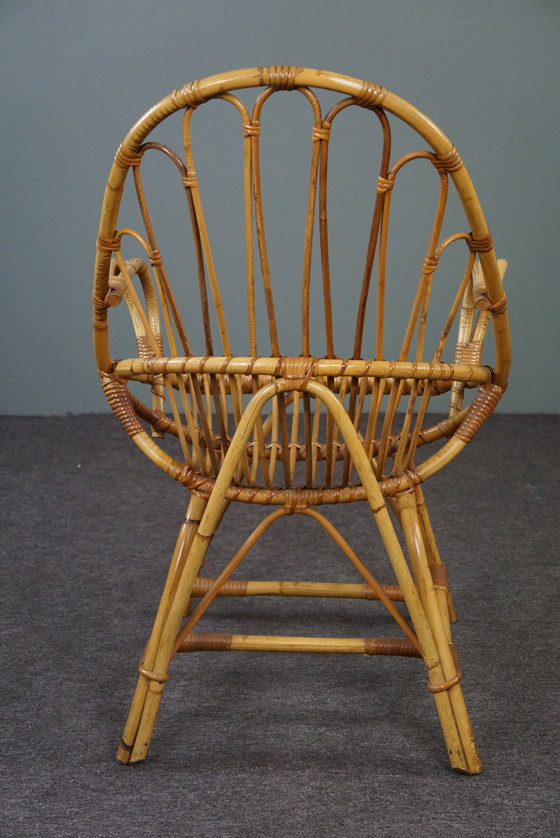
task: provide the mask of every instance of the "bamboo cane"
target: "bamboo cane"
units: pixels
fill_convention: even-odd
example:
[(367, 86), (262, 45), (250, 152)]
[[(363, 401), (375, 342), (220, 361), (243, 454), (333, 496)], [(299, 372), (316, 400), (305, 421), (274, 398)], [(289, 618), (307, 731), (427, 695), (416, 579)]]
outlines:
[[(161, 680), (152, 679), (149, 675), (157, 665), (156, 658), (166, 623), (169, 619), (172, 605), (176, 597), (178, 588), (206, 501), (194, 495), (190, 501), (185, 519), (181, 527), (168, 573), (155, 622), (141, 664), (141, 671), (120, 746), (117, 753), (118, 761), (126, 763), (143, 759), (145, 755), (156, 718), (159, 701), (167, 673), (167, 663), (159, 674)], [(149, 690), (151, 693), (150, 707), (146, 708)]]
[[(223, 583), (216, 595), (223, 596), (290, 596), (363, 599), (368, 600), (379, 600), (379, 594), (369, 584), (312, 582), (299, 581), (255, 580), (237, 580)], [(196, 582), (192, 594), (192, 598), (202, 597), (214, 586), (215, 579), (199, 577)], [(405, 601), (398, 585), (380, 585), (387, 598), (393, 601)]]
[(208, 651), (266, 651), (270, 652), (340, 654), (385, 655), (394, 655), (412, 657), (421, 657), (415, 645), (408, 640), (389, 638), (335, 638), (261, 635), (217, 634), (194, 633), (190, 634), (181, 641), (178, 652)]
[[(441, 672), (460, 739), (467, 772), (472, 774), (480, 772), (482, 767), (460, 686), (460, 677), (449, 644), (448, 633), (444, 624), (429, 569), (414, 497), (407, 493), (398, 498), (402, 524), (419, 594), (431, 629), (441, 665), (436, 674), (436, 668), (429, 669), (431, 690), (439, 689)], [(438, 692), (433, 693), (437, 698)]]

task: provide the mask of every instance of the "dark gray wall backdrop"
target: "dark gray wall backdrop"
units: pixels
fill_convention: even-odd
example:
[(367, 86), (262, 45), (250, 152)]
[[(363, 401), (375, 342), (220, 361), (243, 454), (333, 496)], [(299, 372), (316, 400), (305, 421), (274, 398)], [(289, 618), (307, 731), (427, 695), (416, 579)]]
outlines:
[(500, 409), (512, 412), (559, 412), (560, 394), (553, 367), (559, 356), (558, 208), (560, 3), (554, 0), (292, 0), (0, 0), (1, 222), (1, 290), (0, 329), (2, 376), (0, 414), (55, 414), (105, 411), (106, 403), (97, 384), (90, 337), (90, 300), (94, 243), (104, 182), (117, 144), (135, 119), (168, 91), (195, 78), (234, 68), (266, 64), (293, 64), (322, 67), (381, 83), (429, 114), (458, 145), (476, 185), (499, 252), (510, 261), (507, 283), (513, 339), (514, 363), (510, 387)]

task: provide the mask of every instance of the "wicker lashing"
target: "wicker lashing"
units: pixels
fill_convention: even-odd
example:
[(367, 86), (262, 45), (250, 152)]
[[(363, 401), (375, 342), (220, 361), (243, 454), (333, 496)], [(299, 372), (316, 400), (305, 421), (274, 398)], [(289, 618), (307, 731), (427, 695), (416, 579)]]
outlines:
[[(94, 344), (101, 383), (112, 409), (142, 453), (189, 491), (188, 511), (178, 537), (155, 622), (138, 669), (138, 683), (118, 753), (121, 763), (145, 759), (172, 657), (178, 652), (256, 650), (410, 656), (423, 659), (453, 769), (474, 774), (482, 769), (462, 694), (460, 662), (450, 634), (455, 611), (421, 487), (465, 448), (494, 409), (507, 385), (510, 357), (508, 321), (502, 281), (507, 263), (496, 259), (492, 239), (461, 155), (437, 126), (417, 109), (379, 85), (330, 72), (287, 66), (240, 70), (192, 82), (170, 93), (137, 122), (119, 146), (108, 178), (98, 235), (93, 297)], [(263, 166), (269, 102), (276, 94), (309, 109), (308, 157), (310, 164), (304, 224), (299, 312), (299, 341), (286, 345), (278, 314), (287, 308), (269, 248), (277, 230), (265, 221), (270, 203)], [(396, 636), (351, 638), (225, 634), (194, 631), (216, 596), (361, 598), (391, 614)], [(203, 199), (212, 170), (196, 165), (193, 126), (209, 101), (221, 100), (238, 118), (237, 144), (242, 150), (243, 260), (246, 324), (231, 323), (231, 300), (224, 302), (223, 261), (216, 260), (221, 234), (207, 221)], [(250, 580), (232, 575), (262, 535), (289, 515), (310, 518), (329, 535), (354, 568), (354, 582)], [(332, 193), (326, 189), (333, 154), (346, 139), (342, 127), (349, 113), (360, 118), (372, 152), (359, 174), (370, 203), (361, 269), (349, 259), (343, 270), (344, 296), (339, 296), (341, 265), (333, 256)], [(432, 197), (422, 202), (422, 223), (428, 231), (411, 280), (397, 277), (390, 257), (394, 215), (405, 176), (418, 162), (434, 183)], [(184, 195), (193, 253), (182, 265), (152, 216), (147, 160), (162, 160)], [(368, 504), (386, 552), (392, 577), (384, 585), (322, 510), (357, 501)], [(210, 575), (199, 575), (212, 536), (232, 501), (268, 506), (267, 513), (232, 558)], [(109, 320), (120, 330), (122, 300), (129, 311), (137, 346), (115, 361), (109, 347)], [(464, 230), (443, 234), (450, 189), (463, 209)], [(334, 330), (354, 306), (355, 324), (349, 348), (339, 354)], [(404, 125), (413, 150), (392, 161), (392, 133)], [(168, 119), (169, 132), (180, 122), (177, 146), (159, 140), (159, 125)], [(397, 288), (399, 326), (386, 322), (391, 289)], [(489, 322), (493, 336), (490, 365), (484, 363)], [(443, 310), (433, 305), (447, 288), (452, 290)], [(403, 337), (396, 351), (387, 349), (399, 328)], [(120, 205), (126, 189), (137, 204), (133, 213), (131, 199)], [(152, 393), (148, 401), (139, 396), (143, 385)], [(322, 338), (317, 342), (314, 329), (319, 320)]]

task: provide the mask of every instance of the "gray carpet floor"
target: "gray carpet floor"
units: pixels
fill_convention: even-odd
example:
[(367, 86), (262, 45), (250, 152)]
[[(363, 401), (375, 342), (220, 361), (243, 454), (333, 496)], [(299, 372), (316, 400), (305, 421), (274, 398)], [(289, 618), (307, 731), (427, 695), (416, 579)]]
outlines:
[[(9, 838), (103, 838), (111, 836), (221, 838), (336, 836), (501, 836), (552, 836), (558, 834), (558, 738), (559, 417), (496, 415), (450, 468), (425, 485), (433, 521), (448, 568), (459, 618), (453, 634), (462, 656), (464, 689), (486, 770), (474, 778), (451, 772), (421, 662), (413, 659), (237, 653), (181, 655), (174, 661), (148, 760), (137, 766), (122, 767), (113, 759), (135, 681), (135, 666), (144, 645), (186, 500), (185, 492), (140, 456), (112, 416), (0, 418), (2, 609), (2, 743), (1, 830)], [(390, 621), (377, 604), (318, 600), (221, 600), (206, 624), (212, 629), (278, 633), (331, 633), (346, 636), (390, 634)], [(290, 518), (283, 529), (272, 529), (245, 567), (246, 576), (354, 580), (353, 570), (312, 523), (297, 533)], [(228, 528), (216, 537), (208, 561), (210, 575), (235, 548), (263, 511), (238, 505), (227, 511)], [(365, 506), (353, 504), (349, 532), (355, 547), (388, 582)], [(340, 522), (349, 508), (332, 510), (333, 521)]]

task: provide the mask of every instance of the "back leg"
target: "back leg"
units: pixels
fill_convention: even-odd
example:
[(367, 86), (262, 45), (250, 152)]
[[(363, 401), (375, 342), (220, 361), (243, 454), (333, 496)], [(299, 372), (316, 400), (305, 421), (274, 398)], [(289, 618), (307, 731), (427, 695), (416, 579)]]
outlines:
[(156, 719), (164, 683), (168, 680), (168, 668), (171, 658), (169, 635), (176, 636), (181, 618), (188, 602), (199, 567), (194, 567), (192, 548), (207, 501), (193, 494), (190, 501), (185, 519), (180, 529), (150, 638), (139, 666), (139, 677), (120, 745), (117, 752), (117, 760), (122, 763), (136, 762), (145, 758)]
[(441, 558), (432, 526), (424, 495), (419, 485), (414, 491), (419, 519), (428, 561), (438, 599), (439, 606), (451, 641), (450, 623), (456, 622), (457, 617), (448, 584), (446, 567)]
[(359, 475), (385, 547), (405, 600), (418, 640), (429, 677), (428, 689), (433, 693), (452, 768), (469, 773), (479, 773), (481, 766), (465, 706), (453, 657), (437, 601), (417, 513), (415, 496), (410, 492), (401, 493), (395, 500), (404, 532), (414, 574), (413, 578), (389, 514), (369, 458), (347, 412), (334, 394), (319, 382), (311, 380), (303, 385), (324, 403), (340, 430)]
[(423, 531), (414, 493), (404, 492), (397, 500), (400, 510), (400, 518), (418, 592), (433, 638), (441, 666), (443, 681), (436, 683), (440, 675), (435, 676), (430, 670), (430, 681), (428, 687), (433, 694), (439, 711), (441, 703), (437, 696), (447, 695), (455, 725), (460, 739), (465, 766), (461, 769), (473, 774), (482, 771), (482, 765), (478, 752), (460, 684), (461, 673), (457, 671), (457, 664), (450, 641), (449, 623), (445, 618), (446, 610), (442, 611), (434, 586)]

